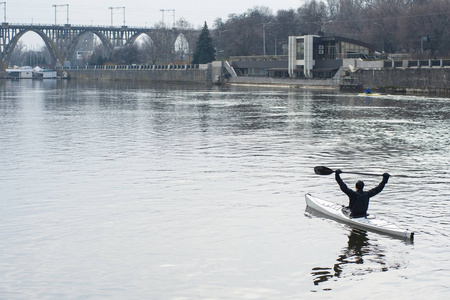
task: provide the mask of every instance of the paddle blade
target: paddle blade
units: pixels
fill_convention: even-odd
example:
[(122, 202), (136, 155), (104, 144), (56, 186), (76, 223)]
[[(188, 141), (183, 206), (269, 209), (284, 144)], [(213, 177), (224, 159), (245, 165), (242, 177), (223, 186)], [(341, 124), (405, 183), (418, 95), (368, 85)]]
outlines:
[(323, 166), (317, 166), (314, 168), (314, 172), (319, 175), (329, 175), (335, 172), (331, 169), (327, 167)]

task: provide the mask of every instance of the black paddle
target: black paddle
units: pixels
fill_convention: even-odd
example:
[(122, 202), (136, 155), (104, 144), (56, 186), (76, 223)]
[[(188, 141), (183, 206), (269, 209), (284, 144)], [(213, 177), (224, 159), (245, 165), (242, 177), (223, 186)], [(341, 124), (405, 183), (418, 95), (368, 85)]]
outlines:
[[(329, 175), (335, 172), (335, 170), (333, 170), (327, 167), (323, 166), (317, 166), (314, 168), (314, 172), (319, 175)], [(357, 172), (341, 172), (343, 173), (356, 174), (360, 175), (373, 176), (382, 176), (382, 174), (365, 173)], [(408, 176), (396, 175), (396, 177), (406, 177)]]

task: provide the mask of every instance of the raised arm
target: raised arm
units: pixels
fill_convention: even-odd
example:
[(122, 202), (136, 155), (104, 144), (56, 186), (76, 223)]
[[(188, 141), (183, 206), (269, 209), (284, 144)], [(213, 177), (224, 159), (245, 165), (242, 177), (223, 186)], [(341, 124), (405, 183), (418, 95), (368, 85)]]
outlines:
[(344, 193), (348, 195), (348, 194), (352, 192), (348, 187), (343, 181), (340, 176), (340, 175), (342, 172), (342, 170), (338, 169), (335, 172), (335, 178), (340, 187), (340, 188)]
[(385, 173), (383, 174), (383, 178), (382, 180), (378, 186), (368, 191), (369, 195), (369, 197), (375, 196), (376, 195), (382, 191), (387, 183), (390, 176), (390, 174), (389, 173)]

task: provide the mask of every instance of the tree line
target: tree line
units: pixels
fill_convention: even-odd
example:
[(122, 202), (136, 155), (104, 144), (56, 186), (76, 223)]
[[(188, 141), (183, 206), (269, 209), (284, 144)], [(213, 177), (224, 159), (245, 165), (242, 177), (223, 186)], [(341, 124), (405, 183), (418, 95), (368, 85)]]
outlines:
[[(183, 20), (179, 25), (184, 30), (189, 46), (187, 61), (197, 63), (195, 52), (205, 48), (212, 49), (208, 43), (212, 43), (215, 50), (213, 57), (211, 52), (202, 55), (208, 55), (214, 59), (225, 59), (231, 56), (249, 56), (285, 54), (286, 50), (283, 47), (287, 42), (289, 36), (299, 36), (307, 34), (334, 35), (341, 36), (361, 41), (373, 45), (376, 51), (381, 52), (402, 54), (414, 58), (440, 58), (447, 57), (450, 53), (450, 0), (310, 0), (296, 9), (279, 10), (274, 14), (268, 7), (258, 6), (252, 8), (241, 14), (230, 14), (225, 21), (220, 18), (216, 19), (210, 32), (205, 23), (201, 33), (194, 31), (192, 25)], [(165, 45), (152, 41), (146, 49), (142, 49), (141, 53), (154, 53), (151, 63), (176, 61), (176, 55), (172, 57), (166, 53), (176, 53), (171, 45)], [(129, 57), (142, 57), (141, 54)], [(205, 34), (208, 35), (205, 42)]]
[[(286, 53), (282, 46), (287, 44), (288, 37), (309, 34), (336, 35), (354, 39), (373, 45), (378, 52), (395, 53), (403, 54), (413, 58), (444, 58), (450, 56), (450, 0), (310, 0), (296, 9), (279, 10), (274, 14), (268, 7), (256, 6), (241, 14), (230, 14), (226, 20), (216, 19), (210, 31), (206, 23), (201, 31), (182, 18), (177, 21), (176, 26), (177, 33), (183, 37), (174, 43), (173, 29), (165, 27), (162, 23), (156, 24), (151, 39), (147, 37), (126, 47), (116, 49), (109, 54), (101, 44), (97, 46), (89, 60), (82, 62), (94, 65), (105, 64), (138, 64), (203, 63), (199, 58), (208, 56), (208, 60), (225, 59), (231, 56), (252, 56), (281, 54)], [(27, 64), (25, 52), (18, 43), (15, 61)], [(195, 48), (208, 49), (208, 53), (196, 54)], [(48, 53), (44, 48), (42, 52)]]
[(214, 39), (222, 57), (257, 55), (282, 53), (281, 45), (287, 42), (289, 36), (295, 36), (307, 34), (314, 34), (337, 35), (362, 41), (374, 45), (377, 52), (398, 53), (406, 53), (412, 56), (447, 57), (450, 51), (450, 0), (310, 0), (297, 9), (278, 10), (274, 15), (268, 7), (255, 7), (242, 14), (230, 14), (227, 20), (216, 19), (214, 26)]
[(268, 7), (260, 6), (254, 7), (241, 14), (230, 14), (226, 20), (216, 19), (210, 32), (205, 22), (201, 32), (193, 29), (192, 25), (182, 19), (176, 24), (186, 38), (185, 42), (190, 46), (183, 49), (187, 52), (180, 56), (180, 49), (174, 49), (173, 45), (167, 43), (170, 30), (161, 23), (159, 35), (146, 42), (144, 47), (135, 45), (115, 51), (109, 60), (116, 63), (169, 63), (180, 62), (203, 63), (218, 59), (225, 59), (231, 56), (249, 56), (285, 54), (283, 46), (287, 44), (288, 37), (308, 34), (335, 35), (354, 39), (373, 45), (378, 52), (395, 53), (407, 55), (412, 58), (432, 58), (447, 57), (450, 53), (450, 1), (446, 0), (310, 0), (296, 9), (279, 10), (274, 14)]

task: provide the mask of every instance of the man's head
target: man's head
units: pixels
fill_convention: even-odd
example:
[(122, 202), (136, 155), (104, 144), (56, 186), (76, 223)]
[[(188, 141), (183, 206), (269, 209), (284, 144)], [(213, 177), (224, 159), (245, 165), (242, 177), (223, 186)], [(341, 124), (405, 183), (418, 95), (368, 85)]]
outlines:
[(357, 181), (355, 186), (357, 190), (363, 190), (364, 186), (364, 182), (360, 180), (358, 181)]

